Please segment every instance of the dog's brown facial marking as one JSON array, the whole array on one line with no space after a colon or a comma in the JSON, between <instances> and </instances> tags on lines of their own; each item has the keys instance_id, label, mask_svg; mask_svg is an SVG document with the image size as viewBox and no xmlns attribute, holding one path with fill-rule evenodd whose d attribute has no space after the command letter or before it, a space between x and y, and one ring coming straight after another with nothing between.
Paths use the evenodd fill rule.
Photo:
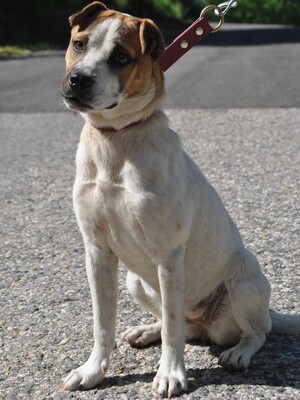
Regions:
<instances>
[{"instance_id":1,"label":"dog's brown facial marking","mask_svg":"<svg viewBox=\"0 0 300 400\"><path fill-rule=\"evenodd\" d=\"M85 7L80 11L74 14L69 17L69 22L71 27L78 26L84 30L85 28L81 26L88 24L87 25L87 27L90 23L89 18L93 18L94 19L96 14L100 12L105 11L108 9L107 8L103 3L96 1L92 3L91 3Z\"/></svg>"},{"instance_id":2,"label":"dog's brown facial marking","mask_svg":"<svg viewBox=\"0 0 300 400\"><path fill-rule=\"evenodd\" d=\"M66 54L66 75L61 86L61 92L68 107L93 115L99 114L109 119L115 118L130 113L134 113L148 107L149 104L159 101L163 94L163 82L162 73L157 61L164 50L164 43L161 32L151 20L138 18L107 9L103 3L94 2L79 12L71 16L69 20L72 27L71 38Z\"/></svg>"},{"instance_id":3,"label":"dog's brown facial marking","mask_svg":"<svg viewBox=\"0 0 300 400\"><path fill-rule=\"evenodd\" d=\"M160 32L151 20L128 17L125 17L119 29L120 37L119 43L122 49L124 49L125 53L132 62L129 62L127 68L120 68L117 73L125 94L129 98L138 94L144 96L147 91L151 90L152 80L153 68L153 64L164 51L164 44ZM156 77L156 82L159 81L159 73Z\"/></svg>"}]
</instances>

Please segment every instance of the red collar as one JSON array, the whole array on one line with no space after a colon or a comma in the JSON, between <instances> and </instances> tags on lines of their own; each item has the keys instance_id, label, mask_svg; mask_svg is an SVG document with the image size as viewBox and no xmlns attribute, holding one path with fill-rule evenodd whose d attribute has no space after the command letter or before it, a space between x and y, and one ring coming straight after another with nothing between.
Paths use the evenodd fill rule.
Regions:
<instances>
[{"instance_id":1,"label":"red collar","mask_svg":"<svg viewBox=\"0 0 300 400\"><path fill-rule=\"evenodd\" d=\"M90 122L89 123L92 127L102 132L118 132L122 131L126 129L128 129L137 125L141 123L143 121L141 120L134 122L127 125L119 129L116 129L112 127L107 126L105 127L101 127L97 126Z\"/></svg>"}]
</instances>

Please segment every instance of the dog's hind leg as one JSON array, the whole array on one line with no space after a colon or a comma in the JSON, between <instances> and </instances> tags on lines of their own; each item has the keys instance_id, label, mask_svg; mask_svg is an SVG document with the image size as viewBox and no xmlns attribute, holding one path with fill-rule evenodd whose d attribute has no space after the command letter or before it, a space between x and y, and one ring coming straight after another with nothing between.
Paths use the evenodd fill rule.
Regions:
<instances>
[{"instance_id":1,"label":"dog's hind leg","mask_svg":"<svg viewBox=\"0 0 300 400\"><path fill-rule=\"evenodd\" d=\"M161 338L161 311L159 295L154 292L140 277L130 271L127 273L127 282L128 290L137 302L139 304L145 309L153 314L158 320L156 323L130 327L123 333L122 337L133 347L142 347L157 341Z\"/></svg>"},{"instance_id":2,"label":"dog's hind leg","mask_svg":"<svg viewBox=\"0 0 300 400\"><path fill-rule=\"evenodd\" d=\"M271 321L269 309L270 285L260 269L258 262L253 254L246 250L242 252L236 253L231 262L232 272L227 279L226 284L229 296L232 314L241 331L241 335L240 342L235 346L223 352L219 359L219 364L228 369L237 370L246 369L250 362L251 357L262 347L265 341L266 335L271 329Z\"/></svg>"}]
</instances>

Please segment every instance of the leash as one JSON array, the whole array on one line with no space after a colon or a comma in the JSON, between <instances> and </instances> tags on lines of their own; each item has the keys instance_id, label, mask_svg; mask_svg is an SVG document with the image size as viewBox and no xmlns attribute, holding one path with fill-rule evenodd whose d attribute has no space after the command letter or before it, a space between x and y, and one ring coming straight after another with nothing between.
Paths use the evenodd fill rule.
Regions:
<instances>
[{"instance_id":1,"label":"leash","mask_svg":"<svg viewBox=\"0 0 300 400\"><path fill-rule=\"evenodd\" d=\"M229 0L218 5L211 5L204 8L201 12L199 18L182 33L167 47L163 55L158 60L163 72L167 71L173 64L194 46L207 36L208 34L217 32L222 26L224 22L224 17L231 8L235 8L238 4L237 0ZM218 23L215 27L211 26L205 16L209 11L213 11L220 19Z\"/></svg>"}]
</instances>

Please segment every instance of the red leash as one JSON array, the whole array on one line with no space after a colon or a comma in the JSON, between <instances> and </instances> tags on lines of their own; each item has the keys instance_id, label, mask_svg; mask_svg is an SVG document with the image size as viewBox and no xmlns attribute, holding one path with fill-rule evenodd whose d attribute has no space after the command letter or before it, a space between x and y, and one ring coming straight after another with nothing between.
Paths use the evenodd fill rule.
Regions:
<instances>
[{"instance_id":1,"label":"red leash","mask_svg":"<svg viewBox=\"0 0 300 400\"><path fill-rule=\"evenodd\" d=\"M194 46L212 32L215 32L219 30L223 24L224 20L224 16L228 11L229 9L234 7L237 5L237 1L231 0L217 6L213 5L205 7L202 11L199 18L173 41L166 49L164 53L158 61L164 73L166 71L180 58ZM216 15L220 18L220 20L216 27L212 27L205 17L206 12L214 10Z\"/></svg>"},{"instance_id":2,"label":"red leash","mask_svg":"<svg viewBox=\"0 0 300 400\"><path fill-rule=\"evenodd\" d=\"M205 17L204 17L197 20L188 28L175 39L166 49L163 55L159 58L159 63L163 71L164 72L170 68L173 64L187 52L201 40L214 30L213 29L206 19Z\"/></svg>"}]
</instances>

